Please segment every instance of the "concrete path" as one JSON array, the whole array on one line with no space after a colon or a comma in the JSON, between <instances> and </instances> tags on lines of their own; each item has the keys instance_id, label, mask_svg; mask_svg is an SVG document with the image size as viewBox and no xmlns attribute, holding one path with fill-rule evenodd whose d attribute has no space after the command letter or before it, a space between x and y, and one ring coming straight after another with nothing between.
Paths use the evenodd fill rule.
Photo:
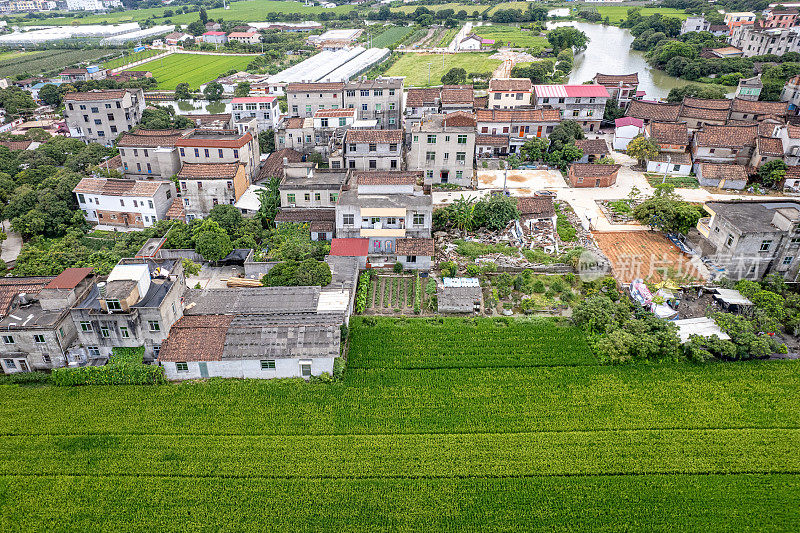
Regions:
<instances>
[{"instance_id":1,"label":"concrete path","mask_svg":"<svg viewBox=\"0 0 800 533\"><path fill-rule=\"evenodd\" d=\"M151 61L161 59L168 56L172 54L172 52L166 52L130 63L114 69L110 69L109 72L113 74L129 69Z\"/></svg>"},{"instance_id":2,"label":"concrete path","mask_svg":"<svg viewBox=\"0 0 800 533\"><path fill-rule=\"evenodd\" d=\"M10 221L6 220L2 222L3 231L6 233L7 237L0 245L0 257L7 265L13 263L20 253L23 242L20 234L12 231L11 228Z\"/></svg>"}]
</instances>

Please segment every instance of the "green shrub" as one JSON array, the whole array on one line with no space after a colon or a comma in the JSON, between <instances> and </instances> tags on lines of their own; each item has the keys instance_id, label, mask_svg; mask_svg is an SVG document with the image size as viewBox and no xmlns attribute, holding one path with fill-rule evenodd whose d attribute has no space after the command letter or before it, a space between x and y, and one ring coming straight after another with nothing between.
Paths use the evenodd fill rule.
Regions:
<instances>
[{"instance_id":1,"label":"green shrub","mask_svg":"<svg viewBox=\"0 0 800 533\"><path fill-rule=\"evenodd\" d=\"M402 273L403 269L403 267L402 263L398 262L396 262L393 267L393 271L398 274Z\"/></svg>"},{"instance_id":2,"label":"green shrub","mask_svg":"<svg viewBox=\"0 0 800 533\"><path fill-rule=\"evenodd\" d=\"M334 359L333 372L333 377L334 381L341 382L343 379L346 366L345 361L343 357L337 357Z\"/></svg>"},{"instance_id":3,"label":"green shrub","mask_svg":"<svg viewBox=\"0 0 800 533\"><path fill-rule=\"evenodd\" d=\"M452 261L446 261L439 264L439 268L443 277L454 277L457 275L458 267L456 263Z\"/></svg>"},{"instance_id":4,"label":"green shrub","mask_svg":"<svg viewBox=\"0 0 800 533\"><path fill-rule=\"evenodd\" d=\"M480 273L480 268L477 264L472 263L466 266L466 275L469 277L477 277Z\"/></svg>"},{"instance_id":5,"label":"green shrub","mask_svg":"<svg viewBox=\"0 0 800 533\"><path fill-rule=\"evenodd\" d=\"M433 278L429 278L428 283L427 281L425 292L429 295L434 295L436 292L436 282Z\"/></svg>"},{"instance_id":6,"label":"green shrub","mask_svg":"<svg viewBox=\"0 0 800 533\"><path fill-rule=\"evenodd\" d=\"M566 288L564 283L560 278L556 278L552 283L550 287L551 289L557 293L563 293Z\"/></svg>"},{"instance_id":7,"label":"green shrub","mask_svg":"<svg viewBox=\"0 0 800 533\"><path fill-rule=\"evenodd\" d=\"M319 375L315 376L310 376L309 383L323 383L328 384L333 383L334 379L328 372L324 372Z\"/></svg>"},{"instance_id":8,"label":"green shrub","mask_svg":"<svg viewBox=\"0 0 800 533\"><path fill-rule=\"evenodd\" d=\"M276 265L265 275L261 278L261 283L266 286L323 286L327 285L331 282L332 276L329 265L323 261L318 261L314 259L306 259L302 261L288 260Z\"/></svg>"},{"instance_id":9,"label":"green shrub","mask_svg":"<svg viewBox=\"0 0 800 533\"><path fill-rule=\"evenodd\" d=\"M355 306L356 313L363 314L366 308L368 293L372 282L368 272L364 272L359 277Z\"/></svg>"},{"instance_id":10,"label":"green shrub","mask_svg":"<svg viewBox=\"0 0 800 533\"><path fill-rule=\"evenodd\" d=\"M52 382L56 386L108 385L141 385L166 383L161 366L143 364L142 359L144 352L144 347L137 348L114 348L113 353L106 366L92 366L76 368L66 368L54 369L52 375Z\"/></svg>"},{"instance_id":11,"label":"green shrub","mask_svg":"<svg viewBox=\"0 0 800 533\"><path fill-rule=\"evenodd\" d=\"M539 294L544 293L546 289L544 283L541 279L536 279L532 284L532 291Z\"/></svg>"},{"instance_id":12,"label":"green shrub","mask_svg":"<svg viewBox=\"0 0 800 533\"><path fill-rule=\"evenodd\" d=\"M414 304L413 306L415 314L421 314L421 288L419 275L418 271L415 276L415 285Z\"/></svg>"},{"instance_id":13,"label":"green shrub","mask_svg":"<svg viewBox=\"0 0 800 533\"><path fill-rule=\"evenodd\" d=\"M5 375L0 373L0 385L5 384L22 384L45 383L51 383L52 380L51 375L43 372L33 371L35 372L21 372Z\"/></svg>"}]
</instances>

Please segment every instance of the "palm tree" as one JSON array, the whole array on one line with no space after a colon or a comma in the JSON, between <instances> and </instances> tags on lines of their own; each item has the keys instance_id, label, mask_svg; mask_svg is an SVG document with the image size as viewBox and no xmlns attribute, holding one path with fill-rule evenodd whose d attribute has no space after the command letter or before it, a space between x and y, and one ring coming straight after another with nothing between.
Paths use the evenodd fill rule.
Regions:
<instances>
[{"instance_id":1,"label":"palm tree","mask_svg":"<svg viewBox=\"0 0 800 533\"><path fill-rule=\"evenodd\" d=\"M462 236L465 236L467 231L472 230L474 223L475 197L464 198L463 196L459 198L452 204L453 210L452 220L456 228L462 231Z\"/></svg>"}]
</instances>

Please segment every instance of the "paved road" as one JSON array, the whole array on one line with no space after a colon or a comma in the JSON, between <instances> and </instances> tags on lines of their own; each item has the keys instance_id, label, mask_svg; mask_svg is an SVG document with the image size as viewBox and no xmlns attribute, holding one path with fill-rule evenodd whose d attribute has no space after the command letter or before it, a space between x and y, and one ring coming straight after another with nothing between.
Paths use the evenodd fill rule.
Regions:
<instances>
[{"instance_id":1,"label":"paved road","mask_svg":"<svg viewBox=\"0 0 800 533\"><path fill-rule=\"evenodd\" d=\"M7 220L2 222L2 227L8 237L0 244L0 258L7 264L14 262L19 255L23 242L21 236L17 233L10 230L10 221Z\"/></svg>"}]
</instances>

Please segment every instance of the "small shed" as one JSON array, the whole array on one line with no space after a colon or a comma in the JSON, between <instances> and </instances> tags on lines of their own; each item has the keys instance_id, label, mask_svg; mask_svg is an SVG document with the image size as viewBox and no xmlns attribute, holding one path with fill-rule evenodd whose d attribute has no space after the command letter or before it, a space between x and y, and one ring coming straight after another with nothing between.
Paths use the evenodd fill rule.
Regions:
<instances>
[{"instance_id":1,"label":"small shed","mask_svg":"<svg viewBox=\"0 0 800 533\"><path fill-rule=\"evenodd\" d=\"M723 340L730 340L729 336L723 332L713 319L708 317L675 320L674 323L678 328L678 335L682 344L687 343L691 335L698 335L706 338L710 338L714 335Z\"/></svg>"},{"instance_id":2,"label":"small shed","mask_svg":"<svg viewBox=\"0 0 800 533\"><path fill-rule=\"evenodd\" d=\"M446 313L478 313L482 310L483 295L478 278L444 278L442 283L437 289L437 299L439 312Z\"/></svg>"},{"instance_id":3,"label":"small shed","mask_svg":"<svg viewBox=\"0 0 800 533\"><path fill-rule=\"evenodd\" d=\"M727 312L740 313L748 311L752 308L754 304L737 290L720 288L712 288L711 290L714 301Z\"/></svg>"}]
</instances>

